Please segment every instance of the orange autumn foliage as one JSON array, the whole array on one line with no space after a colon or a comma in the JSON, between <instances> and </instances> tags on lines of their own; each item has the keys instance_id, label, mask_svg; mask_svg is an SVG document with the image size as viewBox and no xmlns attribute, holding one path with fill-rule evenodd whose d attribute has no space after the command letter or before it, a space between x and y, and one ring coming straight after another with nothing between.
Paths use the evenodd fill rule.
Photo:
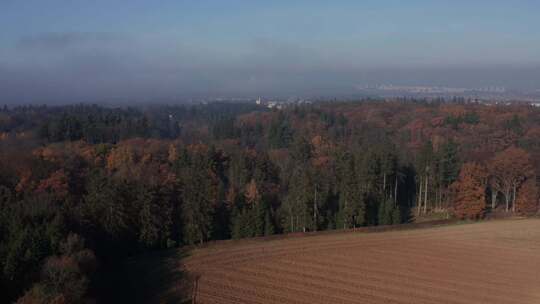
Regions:
<instances>
[{"instance_id":1,"label":"orange autumn foliage","mask_svg":"<svg viewBox=\"0 0 540 304\"><path fill-rule=\"evenodd\" d=\"M256 183L254 179L252 179L246 186L245 194L246 201L250 204L254 204L258 202L260 198L260 194Z\"/></svg>"},{"instance_id":2,"label":"orange autumn foliage","mask_svg":"<svg viewBox=\"0 0 540 304\"><path fill-rule=\"evenodd\" d=\"M457 181L450 185L454 195L453 210L456 217L463 219L465 218L474 219L481 217L486 206L485 192L485 188L487 173L484 167L475 163L465 163L462 167Z\"/></svg>"},{"instance_id":3,"label":"orange autumn foliage","mask_svg":"<svg viewBox=\"0 0 540 304\"><path fill-rule=\"evenodd\" d=\"M65 198L69 193L69 189L68 178L65 173L61 168L60 170L53 172L47 179L41 180L36 190L37 193L49 193L53 195L59 199Z\"/></svg>"},{"instance_id":4,"label":"orange autumn foliage","mask_svg":"<svg viewBox=\"0 0 540 304\"><path fill-rule=\"evenodd\" d=\"M523 183L518 192L516 200L516 212L527 215L534 214L538 212L539 199L538 192L538 188L536 182L536 177L531 177L533 178L529 178Z\"/></svg>"}]
</instances>

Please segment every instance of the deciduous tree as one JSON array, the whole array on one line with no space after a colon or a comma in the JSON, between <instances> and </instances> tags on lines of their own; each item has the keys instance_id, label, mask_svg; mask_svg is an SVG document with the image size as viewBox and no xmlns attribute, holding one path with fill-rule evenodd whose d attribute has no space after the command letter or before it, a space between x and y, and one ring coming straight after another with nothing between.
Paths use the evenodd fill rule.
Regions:
<instances>
[{"instance_id":1,"label":"deciduous tree","mask_svg":"<svg viewBox=\"0 0 540 304\"><path fill-rule=\"evenodd\" d=\"M486 181L487 173L484 167L478 164L472 163L467 163L462 166L458 179L451 186L454 193L453 210L455 215L459 218L465 218L476 219L482 216L484 212L486 204L485 197Z\"/></svg>"},{"instance_id":2,"label":"deciduous tree","mask_svg":"<svg viewBox=\"0 0 540 304\"><path fill-rule=\"evenodd\" d=\"M536 183L536 178L537 177L533 176L528 178L523 182L518 191L516 201L516 212L528 215L535 214L537 213L539 204L539 198L538 187Z\"/></svg>"},{"instance_id":3,"label":"deciduous tree","mask_svg":"<svg viewBox=\"0 0 540 304\"><path fill-rule=\"evenodd\" d=\"M510 211L510 206L512 206L512 211L515 212L517 191L522 182L528 177L532 175L532 167L529 154L523 149L515 147L511 147L498 153L495 156L488 165L492 180L490 184L491 184L493 191L501 191L505 198L506 206L506 211Z\"/></svg>"}]
</instances>

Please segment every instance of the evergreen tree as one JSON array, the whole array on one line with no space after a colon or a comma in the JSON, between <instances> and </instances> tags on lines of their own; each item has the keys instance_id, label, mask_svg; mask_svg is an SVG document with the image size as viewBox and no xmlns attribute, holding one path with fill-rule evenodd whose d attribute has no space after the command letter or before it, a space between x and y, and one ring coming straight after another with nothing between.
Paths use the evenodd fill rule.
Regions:
<instances>
[{"instance_id":1,"label":"evergreen tree","mask_svg":"<svg viewBox=\"0 0 540 304\"><path fill-rule=\"evenodd\" d=\"M520 118L517 114L514 114L511 120L506 121L505 126L506 129L518 135L522 135L523 133L523 127Z\"/></svg>"},{"instance_id":2,"label":"evergreen tree","mask_svg":"<svg viewBox=\"0 0 540 304\"><path fill-rule=\"evenodd\" d=\"M268 133L268 140L270 148L287 148L291 142L293 137L293 132L286 117L281 113L280 113L277 119L273 121L270 125Z\"/></svg>"},{"instance_id":3,"label":"evergreen tree","mask_svg":"<svg viewBox=\"0 0 540 304\"><path fill-rule=\"evenodd\" d=\"M288 190L287 195L281 207L282 215L282 227L289 232L304 232L308 230L313 230L314 224L312 220L312 206L311 185L307 171L297 168L293 174Z\"/></svg>"},{"instance_id":4,"label":"evergreen tree","mask_svg":"<svg viewBox=\"0 0 540 304\"><path fill-rule=\"evenodd\" d=\"M266 235L270 235L274 233L274 227L271 220L269 206L262 201L257 201L252 204L244 204L236 206L233 212L232 227L232 237L236 239L242 238L263 236Z\"/></svg>"},{"instance_id":5,"label":"evergreen tree","mask_svg":"<svg viewBox=\"0 0 540 304\"><path fill-rule=\"evenodd\" d=\"M392 220L392 224L396 225L397 224L402 224L401 211L399 207L400 206L392 205L392 212L391 216Z\"/></svg>"},{"instance_id":6,"label":"evergreen tree","mask_svg":"<svg viewBox=\"0 0 540 304\"><path fill-rule=\"evenodd\" d=\"M378 216L378 224L381 225L390 225L391 223L391 215L388 204L387 200L383 200L379 203Z\"/></svg>"},{"instance_id":7,"label":"evergreen tree","mask_svg":"<svg viewBox=\"0 0 540 304\"><path fill-rule=\"evenodd\" d=\"M183 227L183 234L184 242L188 244L202 243L208 239L211 235L212 227L212 217L217 197L217 178L212 172L212 160L208 156L198 152L194 152L190 156L189 164L182 173L181 178L181 203L181 211Z\"/></svg>"},{"instance_id":8,"label":"evergreen tree","mask_svg":"<svg viewBox=\"0 0 540 304\"><path fill-rule=\"evenodd\" d=\"M354 160L350 154L343 160L344 164L343 168L339 193L339 203L338 228L348 229L349 228L363 225L365 221L365 204L356 178Z\"/></svg>"},{"instance_id":9,"label":"evergreen tree","mask_svg":"<svg viewBox=\"0 0 540 304\"><path fill-rule=\"evenodd\" d=\"M382 145L377 152L377 156L380 166L380 174L382 175L378 183L381 190L380 192L385 199L390 194L392 189L391 185L393 182L397 169L397 158L395 154L394 155L395 147L392 145L387 143Z\"/></svg>"},{"instance_id":10,"label":"evergreen tree","mask_svg":"<svg viewBox=\"0 0 540 304\"><path fill-rule=\"evenodd\" d=\"M264 221L265 225L264 230L264 235L266 236L273 235L275 232L275 228L272 220L272 216L269 210L266 210L265 215Z\"/></svg>"},{"instance_id":11,"label":"evergreen tree","mask_svg":"<svg viewBox=\"0 0 540 304\"><path fill-rule=\"evenodd\" d=\"M167 240L169 240L172 235L172 208L167 199L161 196L154 190L141 186L136 199L139 211L139 241L145 246L150 248L167 246Z\"/></svg>"},{"instance_id":12,"label":"evergreen tree","mask_svg":"<svg viewBox=\"0 0 540 304\"><path fill-rule=\"evenodd\" d=\"M440 157L439 155L440 163L440 170L442 177L443 186L447 187L457 179L459 172L460 167L458 153L458 144L452 140L448 140L440 149Z\"/></svg>"},{"instance_id":13,"label":"evergreen tree","mask_svg":"<svg viewBox=\"0 0 540 304\"><path fill-rule=\"evenodd\" d=\"M310 142L305 139L307 138L301 137L297 137L294 142L290 150L291 158L296 165L307 166L307 162L312 158L313 148Z\"/></svg>"},{"instance_id":14,"label":"evergreen tree","mask_svg":"<svg viewBox=\"0 0 540 304\"><path fill-rule=\"evenodd\" d=\"M395 205L391 199L385 199L380 202L378 213L378 225L386 225L401 224L401 217L399 207Z\"/></svg>"},{"instance_id":15,"label":"evergreen tree","mask_svg":"<svg viewBox=\"0 0 540 304\"><path fill-rule=\"evenodd\" d=\"M87 186L87 193L84 197L84 203L81 207L82 214L87 228L94 233L105 236L110 243L120 238L128 232L130 219L130 213L127 206L125 197L123 195L123 186L119 183L115 182L102 171L99 170L92 173Z\"/></svg>"}]
</instances>

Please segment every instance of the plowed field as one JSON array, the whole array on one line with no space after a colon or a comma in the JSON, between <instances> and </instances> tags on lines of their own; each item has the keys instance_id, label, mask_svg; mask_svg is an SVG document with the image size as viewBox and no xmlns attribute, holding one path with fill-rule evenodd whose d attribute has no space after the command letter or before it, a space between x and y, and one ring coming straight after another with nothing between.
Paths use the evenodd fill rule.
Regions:
<instances>
[{"instance_id":1,"label":"plowed field","mask_svg":"<svg viewBox=\"0 0 540 304\"><path fill-rule=\"evenodd\" d=\"M196 293L196 303L436 303L488 303L492 304L531 303L540 303L540 220L528 219L524 220L507 220L421 229L370 233L342 233L324 234L274 240L251 240L218 244L194 250L185 261L186 270L199 275Z\"/></svg>"}]
</instances>

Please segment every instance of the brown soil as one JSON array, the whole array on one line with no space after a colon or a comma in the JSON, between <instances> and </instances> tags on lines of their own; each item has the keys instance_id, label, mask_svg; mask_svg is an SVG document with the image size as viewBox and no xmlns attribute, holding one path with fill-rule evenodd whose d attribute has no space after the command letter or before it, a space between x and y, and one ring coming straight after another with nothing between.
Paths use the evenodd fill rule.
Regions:
<instances>
[{"instance_id":1,"label":"brown soil","mask_svg":"<svg viewBox=\"0 0 540 304\"><path fill-rule=\"evenodd\" d=\"M441 303L488 303L492 304L531 303L540 303L540 219L535 219L493 221L473 224L445 226L441 227L373 233L352 232L270 240L259 239L237 242L219 243L193 250L190 257L184 260L186 269L199 277L196 286L196 303Z\"/></svg>"}]
</instances>

